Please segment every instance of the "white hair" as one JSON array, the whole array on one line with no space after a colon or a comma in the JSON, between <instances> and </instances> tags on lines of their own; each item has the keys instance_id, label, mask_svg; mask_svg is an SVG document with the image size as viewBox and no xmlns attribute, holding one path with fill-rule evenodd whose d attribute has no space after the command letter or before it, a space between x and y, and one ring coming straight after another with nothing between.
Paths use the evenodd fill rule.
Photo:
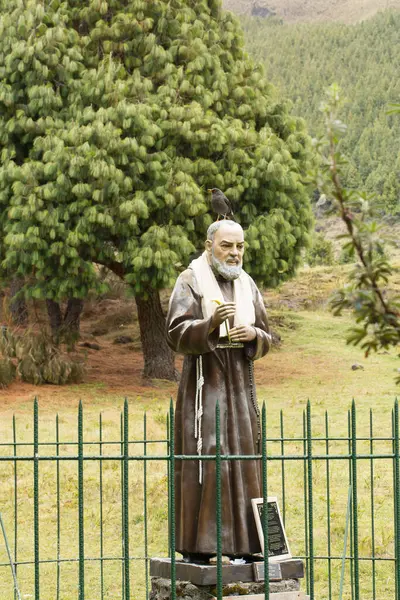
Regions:
<instances>
[{"instance_id":1,"label":"white hair","mask_svg":"<svg viewBox=\"0 0 400 600\"><path fill-rule=\"evenodd\" d=\"M231 227L233 226L237 226L241 227L240 224L234 221L225 219L223 220L217 221L211 224L208 229L207 232L207 239L213 241L214 241L215 234L221 226L223 224L225 224Z\"/></svg>"}]
</instances>

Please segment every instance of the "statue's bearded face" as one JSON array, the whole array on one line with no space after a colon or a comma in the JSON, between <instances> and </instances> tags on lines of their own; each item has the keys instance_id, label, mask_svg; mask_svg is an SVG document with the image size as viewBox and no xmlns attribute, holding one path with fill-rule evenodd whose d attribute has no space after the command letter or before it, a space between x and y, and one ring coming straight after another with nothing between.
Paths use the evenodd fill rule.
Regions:
<instances>
[{"instance_id":1,"label":"statue's bearded face","mask_svg":"<svg viewBox=\"0 0 400 600\"><path fill-rule=\"evenodd\" d=\"M211 265L218 274L228 280L234 280L240 276L242 268L244 249L244 234L242 228L238 224L234 226L228 226L221 223L221 227L215 232L214 239L209 247L210 253L210 261Z\"/></svg>"}]
</instances>

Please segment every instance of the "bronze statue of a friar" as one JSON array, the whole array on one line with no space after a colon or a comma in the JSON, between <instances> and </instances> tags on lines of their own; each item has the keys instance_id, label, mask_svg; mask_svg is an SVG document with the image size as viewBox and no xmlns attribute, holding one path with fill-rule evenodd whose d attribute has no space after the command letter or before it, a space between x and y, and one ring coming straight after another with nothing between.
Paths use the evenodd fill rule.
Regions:
<instances>
[{"instance_id":1,"label":"bronze statue of a friar","mask_svg":"<svg viewBox=\"0 0 400 600\"><path fill-rule=\"evenodd\" d=\"M208 229L204 253L192 262L177 280L170 301L167 322L168 343L172 349L185 355L176 408L175 425L175 454L180 455L215 455L216 447L215 414L217 400L220 406L221 434L221 454L226 455L252 455L260 452L260 415L254 386L253 361L265 355L270 348L271 340L266 312L260 292L251 278L242 268L244 249L244 231L238 223L228 220L214 222ZM175 475L176 548L187 562L207 563L216 552L216 483L215 460L176 460ZM259 460L223 460L221 470L222 498L222 553L232 558L239 557L250 560L252 555L261 551L250 499L262 496L261 468Z\"/></svg>"}]
</instances>

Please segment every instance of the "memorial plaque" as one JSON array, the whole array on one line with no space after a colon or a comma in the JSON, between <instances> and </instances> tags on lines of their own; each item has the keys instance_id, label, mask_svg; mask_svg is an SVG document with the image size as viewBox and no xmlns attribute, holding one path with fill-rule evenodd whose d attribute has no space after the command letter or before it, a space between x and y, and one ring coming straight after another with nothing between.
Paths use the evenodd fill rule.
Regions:
<instances>
[{"instance_id":1,"label":"memorial plaque","mask_svg":"<svg viewBox=\"0 0 400 600\"><path fill-rule=\"evenodd\" d=\"M269 562L268 565L269 577L269 581L278 581L282 580L282 575L280 563L277 562L273 563ZM256 582L265 581L265 567L264 562L259 562L257 563L253 563L254 577Z\"/></svg>"},{"instance_id":2,"label":"memorial plaque","mask_svg":"<svg viewBox=\"0 0 400 600\"><path fill-rule=\"evenodd\" d=\"M277 497L267 497L268 515L268 557L270 561L277 560L283 560L291 557L289 546L279 509ZM263 498L252 499L252 505L257 527L261 548L263 552L264 546L263 521Z\"/></svg>"}]
</instances>

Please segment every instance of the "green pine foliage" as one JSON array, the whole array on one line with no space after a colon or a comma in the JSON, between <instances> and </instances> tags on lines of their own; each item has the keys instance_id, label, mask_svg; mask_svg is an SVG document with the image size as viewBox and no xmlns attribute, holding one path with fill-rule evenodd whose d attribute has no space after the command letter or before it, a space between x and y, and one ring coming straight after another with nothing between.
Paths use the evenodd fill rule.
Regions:
<instances>
[{"instance_id":1,"label":"green pine foliage","mask_svg":"<svg viewBox=\"0 0 400 600\"><path fill-rule=\"evenodd\" d=\"M400 215L400 120L394 115L388 115L390 103L397 102L400 97L400 79L399 75L400 49L398 38L400 27L400 11L385 11L368 20L352 26L338 23L323 23L287 25L276 19L244 19L247 47L255 58L265 64L268 78L288 97L292 100L295 113L305 118L313 135L320 135L323 129L319 107L325 90L331 83L336 82L347 100L343 112L343 119L348 127L346 136L341 140L340 148L350 161L345 177L345 185L354 189L361 187L367 191L379 195L388 214Z\"/></svg>"},{"instance_id":2,"label":"green pine foliage","mask_svg":"<svg viewBox=\"0 0 400 600\"><path fill-rule=\"evenodd\" d=\"M208 187L221 187L233 201L239 221L249 230L248 270L258 281L273 284L294 274L312 219L303 176L312 159L312 148L302 120L291 115L287 103L280 101L259 67L245 54L240 26L234 16L222 11L218 0L96 0L86 1L0 0L0 248L3 274L28 276L30 295L58 300L72 296L84 298L98 280L92 263L106 265L131 284L136 295L171 285L177 274L176 265L188 263L189 256L202 245L207 227L213 220L206 191Z\"/></svg>"}]
</instances>

